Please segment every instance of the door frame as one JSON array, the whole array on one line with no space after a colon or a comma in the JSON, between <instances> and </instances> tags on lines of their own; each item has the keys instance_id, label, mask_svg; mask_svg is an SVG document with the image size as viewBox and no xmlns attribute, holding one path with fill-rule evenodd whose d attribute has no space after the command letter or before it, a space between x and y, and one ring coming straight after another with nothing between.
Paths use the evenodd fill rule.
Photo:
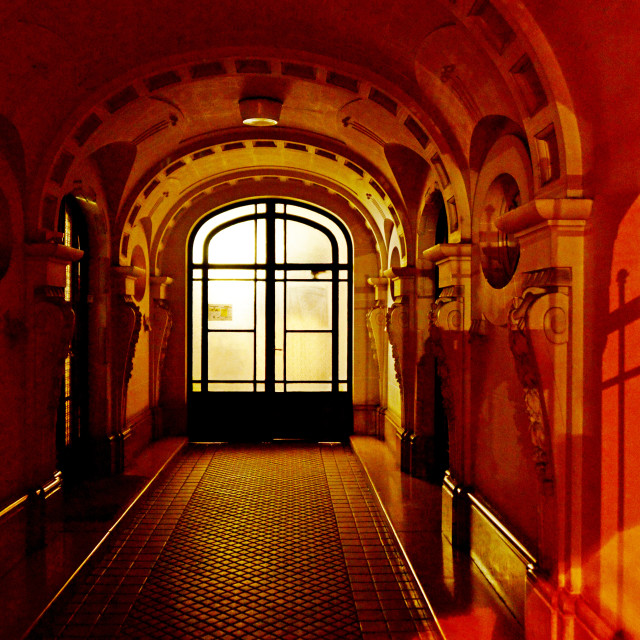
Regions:
<instances>
[{"instance_id":1,"label":"door frame","mask_svg":"<svg viewBox=\"0 0 640 640\"><path fill-rule=\"evenodd\" d=\"M186 365L188 431L191 441L268 440L279 437L301 437L294 429L266 429L264 424L252 423L252 415L278 417L278 423L282 423L282 407L287 401L292 413L302 412L307 407L305 439L343 440L353 432L353 408L352 401L353 379L353 242L347 226L331 212L309 204L288 198L266 196L238 201L216 209L199 219L190 232L187 244L186 277L186 340L187 352ZM208 366L206 348L208 331L205 265L207 261L208 244L214 235L245 220L267 219L266 244L268 253L265 263L216 264L216 268L243 268L266 269L266 293L265 384L275 383L275 351L268 348L275 339L273 302L276 270L282 270L286 273L282 281L287 282L286 274L315 267L326 267L326 263L276 263L275 253L274 221L280 219L298 221L322 231L330 240L332 247L331 277L332 291L332 376L330 392L277 391L272 387L258 392L254 357L254 390L250 392L232 391L224 392L207 390L209 380L203 377ZM203 269L203 280L201 313L202 340L200 390L194 391L193 364L193 269ZM347 270L346 390L339 391L338 364L339 339L338 303L341 270ZM216 216L247 204L266 205L265 213L255 210L223 223L208 233L203 243L203 263L194 263L194 241L202 226ZM347 262L341 262L338 255L336 239L332 231L312 220L287 212L286 205L294 205L324 217L336 225L347 243ZM208 425L214 406L216 419L221 425L238 424L238 418L247 424L242 434L236 429ZM318 405L324 397L333 409ZM285 205L283 213L276 212L276 203ZM233 404L244 409L235 414ZM256 346L255 337L256 326L254 321L254 355ZM339 385L344 388L343 378Z\"/></svg>"}]
</instances>

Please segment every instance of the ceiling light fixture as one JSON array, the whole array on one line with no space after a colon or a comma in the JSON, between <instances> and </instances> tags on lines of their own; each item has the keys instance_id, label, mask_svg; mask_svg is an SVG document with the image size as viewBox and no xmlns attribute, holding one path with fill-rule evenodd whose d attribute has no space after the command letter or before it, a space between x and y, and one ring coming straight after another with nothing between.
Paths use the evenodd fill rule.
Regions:
<instances>
[{"instance_id":1,"label":"ceiling light fixture","mask_svg":"<svg viewBox=\"0 0 640 640\"><path fill-rule=\"evenodd\" d=\"M282 102L273 98L257 97L243 99L239 101L239 106L243 124L251 126L256 126L260 127L277 125L279 120L282 106Z\"/></svg>"}]
</instances>

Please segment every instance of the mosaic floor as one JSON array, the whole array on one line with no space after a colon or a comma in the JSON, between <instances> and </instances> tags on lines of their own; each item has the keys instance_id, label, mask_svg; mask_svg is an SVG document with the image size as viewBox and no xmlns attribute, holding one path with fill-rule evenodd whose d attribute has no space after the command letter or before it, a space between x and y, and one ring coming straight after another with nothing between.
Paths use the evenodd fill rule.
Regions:
<instances>
[{"instance_id":1,"label":"mosaic floor","mask_svg":"<svg viewBox=\"0 0 640 640\"><path fill-rule=\"evenodd\" d=\"M399 549L355 456L343 445L275 443L258 445L191 445L158 479L110 536L98 558L69 586L28 637L35 638L212 638L413 640L437 638L430 615L409 572L405 569Z\"/></svg>"}]
</instances>

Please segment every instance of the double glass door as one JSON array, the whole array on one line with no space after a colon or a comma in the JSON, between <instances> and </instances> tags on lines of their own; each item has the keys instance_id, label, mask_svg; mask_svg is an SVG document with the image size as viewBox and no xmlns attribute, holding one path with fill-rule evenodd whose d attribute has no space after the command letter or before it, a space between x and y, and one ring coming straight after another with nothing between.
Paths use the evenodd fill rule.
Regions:
<instances>
[{"instance_id":1,"label":"double glass door","mask_svg":"<svg viewBox=\"0 0 640 640\"><path fill-rule=\"evenodd\" d=\"M351 432L351 365L352 251L349 235L340 221L325 212L293 202L271 199L231 206L213 214L197 225L190 242L189 287L190 300L189 369L188 401L190 438L195 441L264 440L275 438L342 439Z\"/></svg>"}]
</instances>

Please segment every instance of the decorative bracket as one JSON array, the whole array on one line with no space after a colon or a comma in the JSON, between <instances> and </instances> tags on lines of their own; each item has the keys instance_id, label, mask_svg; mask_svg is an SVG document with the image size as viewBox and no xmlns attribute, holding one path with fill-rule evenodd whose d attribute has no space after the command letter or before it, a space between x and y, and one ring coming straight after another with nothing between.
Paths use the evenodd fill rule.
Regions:
<instances>
[{"instance_id":1,"label":"decorative bracket","mask_svg":"<svg viewBox=\"0 0 640 640\"><path fill-rule=\"evenodd\" d=\"M553 492L554 480L551 439L554 422L566 414L566 345L569 339L569 286L571 282L570 268L549 268L524 274L522 296L514 299L509 314L509 345L514 357L519 380L524 389L525 406L529 419L534 461L539 479L543 485L546 494ZM543 378L542 372L547 372L548 380Z\"/></svg>"},{"instance_id":2,"label":"decorative bracket","mask_svg":"<svg viewBox=\"0 0 640 640\"><path fill-rule=\"evenodd\" d=\"M127 391L133 368L133 360L142 324L142 315L132 295L135 281L141 269L134 267L115 267L113 271L114 283L112 299L112 365L113 393L115 406L113 415L117 421L116 426L117 433L124 427L126 416Z\"/></svg>"}]
</instances>

